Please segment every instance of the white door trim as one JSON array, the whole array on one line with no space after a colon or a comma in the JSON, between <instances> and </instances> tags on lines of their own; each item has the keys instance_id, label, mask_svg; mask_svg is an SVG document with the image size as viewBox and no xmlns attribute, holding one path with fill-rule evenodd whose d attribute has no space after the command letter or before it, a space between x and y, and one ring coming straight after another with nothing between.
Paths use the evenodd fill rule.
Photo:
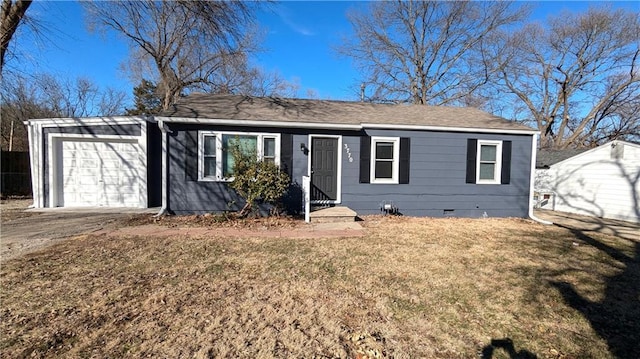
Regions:
<instances>
[{"instance_id":1,"label":"white door trim","mask_svg":"<svg viewBox=\"0 0 640 359\"><path fill-rule=\"evenodd\" d=\"M311 180L312 175L311 172L312 163L313 147L312 149L313 143L312 139L315 137L322 138L320 137L329 138L335 138L338 140L337 147L337 188L336 200L321 201L315 200L311 200L311 203L316 204L341 204L342 168L342 135L334 135L312 134L308 134L308 142L309 152L308 159L307 174Z\"/></svg>"},{"instance_id":2,"label":"white door trim","mask_svg":"<svg viewBox=\"0 0 640 359\"><path fill-rule=\"evenodd\" d=\"M147 159L147 154L146 127L140 136L132 135L110 135L76 134L54 133L48 134L48 142L47 146L48 156L47 160L49 184L48 192L49 196L49 208L57 207L60 201L58 194L58 171L61 153L58 153L58 145L61 141L70 140L82 141L83 140L92 140L102 142L107 142L110 140L133 142L138 144L138 153L139 155L136 168L138 174L139 196L138 194L139 202L138 207L145 208L148 206L147 195L147 171L146 167Z\"/></svg>"}]
</instances>

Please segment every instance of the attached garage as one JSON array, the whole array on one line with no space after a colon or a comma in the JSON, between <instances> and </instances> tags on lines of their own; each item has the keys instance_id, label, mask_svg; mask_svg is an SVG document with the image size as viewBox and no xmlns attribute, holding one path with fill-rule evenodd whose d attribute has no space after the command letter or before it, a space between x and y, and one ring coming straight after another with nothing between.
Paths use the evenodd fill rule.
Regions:
<instances>
[{"instance_id":1,"label":"attached garage","mask_svg":"<svg viewBox=\"0 0 640 359\"><path fill-rule=\"evenodd\" d=\"M34 201L35 208L52 207L132 207L145 208L154 205L154 198L159 197L148 191L149 168L158 168L148 164L148 148L150 140L147 130L158 127L149 124L146 118L127 117L121 118L57 119L27 120L30 140Z\"/></svg>"},{"instance_id":2,"label":"attached garage","mask_svg":"<svg viewBox=\"0 0 640 359\"><path fill-rule=\"evenodd\" d=\"M52 184L56 191L53 202L54 206L67 207L74 206L138 207L140 203L140 193L139 186L141 181L139 172L141 156L137 140L120 140L68 139L62 138L54 142L56 160L52 161L57 166L53 172Z\"/></svg>"}]
</instances>

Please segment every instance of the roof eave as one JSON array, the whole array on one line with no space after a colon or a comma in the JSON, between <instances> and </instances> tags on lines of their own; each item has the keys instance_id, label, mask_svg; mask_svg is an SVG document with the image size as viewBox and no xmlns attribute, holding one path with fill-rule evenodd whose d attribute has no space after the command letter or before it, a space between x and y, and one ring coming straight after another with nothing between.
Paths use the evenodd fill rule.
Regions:
<instances>
[{"instance_id":1,"label":"roof eave","mask_svg":"<svg viewBox=\"0 0 640 359\"><path fill-rule=\"evenodd\" d=\"M520 129L508 129L488 128L484 128L444 126L416 125L402 125L380 124L376 124L362 123L363 128L382 129L414 130L442 131L451 132L474 132L504 134L510 134L533 135L539 134L541 132L531 129L532 130Z\"/></svg>"},{"instance_id":2,"label":"roof eave","mask_svg":"<svg viewBox=\"0 0 640 359\"><path fill-rule=\"evenodd\" d=\"M340 130L359 130L367 128L374 129L418 130L440 131L453 132L470 132L493 133L508 134L535 135L540 133L540 131L520 129L509 129L457 127L419 125L374 124L370 123L351 124L333 123L324 122L322 123L311 122L289 121L253 120L220 119L206 118L200 118L178 117L156 116L156 120L168 123L207 124L212 124L232 126L263 126L268 127L291 128L327 129Z\"/></svg>"},{"instance_id":3,"label":"roof eave","mask_svg":"<svg viewBox=\"0 0 640 359\"><path fill-rule=\"evenodd\" d=\"M231 126L261 126L268 127L291 128L314 128L331 129L354 130L358 130L362 129L362 126L358 124L346 124L324 123L299 122L295 121L282 121L260 120L246 120L224 119L200 118L176 117L155 116L156 120L168 123L204 124L213 124Z\"/></svg>"}]
</instances>

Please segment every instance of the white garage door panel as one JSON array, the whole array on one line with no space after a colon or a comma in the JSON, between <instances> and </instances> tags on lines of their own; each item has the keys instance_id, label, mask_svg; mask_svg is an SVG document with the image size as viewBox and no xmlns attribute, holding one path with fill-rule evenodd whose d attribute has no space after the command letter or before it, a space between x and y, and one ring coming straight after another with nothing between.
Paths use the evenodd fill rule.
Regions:
<instances>
[{"instance_id":1,"label":"white garage door panel","mask_svg":"<svg viewBox=\"0 0 640 359\"><path fill-rule=\"evenodd\" d=\"M64 140L61 147L62 157L61 206L85 206L136 207L140 205L139 194L139 181L136 164L139 159L138 146L137 141L96 141Z\"/></svg>"}]
</instances>

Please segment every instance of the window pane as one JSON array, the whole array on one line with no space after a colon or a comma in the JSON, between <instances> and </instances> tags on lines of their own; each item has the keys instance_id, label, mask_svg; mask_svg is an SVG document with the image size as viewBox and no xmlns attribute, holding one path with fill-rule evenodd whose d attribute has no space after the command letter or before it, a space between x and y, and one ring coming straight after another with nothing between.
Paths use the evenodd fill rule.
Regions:
<instances>
[{"instance_id":1,"label":"window pane","mask_svg":"<svg viewBox=\"0 0 640 359\"><path fill-rule=\"evenodd\" d=\"M264 138L263 143L264 141L263 148L263 156L266 157L274 158L275 156L275 139L273 138Z\"/></svg>"},{"instance_id":2,"label":"window pane","mask_svg":"<svg viewBox=\"0 0 640 359\"><path fill-rule=\"evenodd\" d=\"M496 178L494 177L495 171L495 164L491 163L480 163L479 179L484 180L493 180Z\"/></svg>"},{"instance_id":3,"label":"window pane","mask_svg":"<svg viewBox=\"0 0 640 359\"><path fill-rule=\"evenodd\" d=\"M227 150L230 145L238 144L243 152L243 153L248 154L257 150L257 136L228 135L223 135L223 150Z\"/></svg>"},{"instance_id":4,"label":"window pane","mask_svg":"<svg viewBox=\"0 0 640 359\"><path fill-rule=\"evenodd\" d=\"M393 162L389 161L376 161L375 166L375 178L378 179L391 179L392 177L393 172L392 168L393 166Z\"/></svg>"},{"instance_id":5,"label":"window pane","mask_svg":"<svg viewBox=\"0 0 640 359\"><path fill-rule=\"evenodd\" d=\"M227 135L223 135L223 175L226 177L230 176L233 172L234 162L233 156L229 150L229 146L236 144L240 144L239 145L243 153L248 154L255 153L257 149L257 137L255 136Z\"/></svg>"},{"instance_id":6,"label":"window pane","mask_svg":"<svg viewBox=\"0 0 640 359\"><path fill-rule=\"evenodd\" d=\"M216 153L216 137L207 135L208 136L204 136L204 155L215 155Z\"/></svg>"},{"instance_id":7,"label":"window pane","mask_svg":"<svg viewBox=\"0 0 640 359\"><path fill-rule=\"evenodd\" d=\"M385 142L376 142L376 159L393 159L393 143Z\"/></svg>"},{"instance_id":8,"label":"window pane","mask_svg":"<svg viewBox=\"0 0 640 359\"><path fill-rule=\"evenodd\" d=\"M216 175L216 158L214 157L205 157L204 160L204 177L215 177Z\"/></svg>"},{"instance_id":9,"label":"window pane","mask_svg":"<svg viewBox=\"0 0 640 359\"><path fill-rule=\"evenodd\" d=\"M493 145L481 145L481 153L480 160L483 161L496 161L496 156L497 146Z\"/></svg>"}]
</instances>

